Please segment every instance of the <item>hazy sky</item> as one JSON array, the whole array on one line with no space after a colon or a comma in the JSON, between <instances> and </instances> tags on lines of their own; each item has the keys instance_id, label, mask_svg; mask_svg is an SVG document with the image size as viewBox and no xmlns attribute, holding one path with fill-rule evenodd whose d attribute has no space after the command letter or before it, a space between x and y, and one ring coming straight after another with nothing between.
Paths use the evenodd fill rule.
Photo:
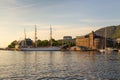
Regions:
<instances>
[{"instance_id":1,"label":"hazy sky","mask_svg":"<svg viewBox=\"0 0 120 80\"><path fill-rule=\"evenodd\" d=\"M49 28L51 23L53 30L53 37L56 39L60 39L64 36L65 36L69 35L74 37L83 35L88 33L92 31L93 30L99 29L99 28L112 25L119 25L120 19L120 0L0 0L0 35L1 33L0 40L0 47L6 47L11 41L16 40L22 40L24 37L24 28L26 29L27 37L30 37L32 40L34 37L34 25L37 24L38 32L38 38L43 40L44 39L49 39Z\"/></svg>"}]
</instances>

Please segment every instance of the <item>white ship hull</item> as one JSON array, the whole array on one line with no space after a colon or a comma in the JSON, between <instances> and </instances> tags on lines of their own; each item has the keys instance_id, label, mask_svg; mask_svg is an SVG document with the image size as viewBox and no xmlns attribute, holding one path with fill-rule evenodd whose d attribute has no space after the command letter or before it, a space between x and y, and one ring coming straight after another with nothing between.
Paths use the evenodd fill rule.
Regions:
<instances>
[{"instance_id":1,"label":"white ship hull","mask_svg":"<svg viewBox=\"0 0 120 80\"><path fill-rule=\"evenodd\" d=\"M120 50L117 51L120 53Z\"/></svg>"},{"instance_id":2,"label":"white ship hull","mask_svg":"<svg viewBox=\"0 0 120 80\"><path fill-rule=\"evenodd\" d=\"M100 49L99 51L102 53L111 53L115 50L111 49Z\"/></svg>"},{"instance_id":3,"label":"white ship hull","mask_svg":"<svg viewBox=\"0 0 120 80\"><path fill-rule=\"evenodd\" d=\"M36 48L20 48L21 51L60 51L62 49L59 47L40 47Z\"/></svg>"}]
</instances>

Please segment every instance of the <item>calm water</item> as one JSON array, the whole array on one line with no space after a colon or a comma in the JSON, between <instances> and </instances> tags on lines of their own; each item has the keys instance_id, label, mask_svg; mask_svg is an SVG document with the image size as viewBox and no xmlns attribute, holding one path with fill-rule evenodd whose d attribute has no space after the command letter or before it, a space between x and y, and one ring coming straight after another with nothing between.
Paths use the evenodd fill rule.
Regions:
<instances>
[{"instance_id":1,"label":"calm water","mask_svg":"<svg viewBox=\"0 0 120 80\"><path fill-rule=\"evenodd\" d=\"M40 51L36 52L32 51L33 52L12 51L0 51L0 80L120 80L120 53L103 54L96 52L82 52L76 51L78 52L71 51L73 52L67 51L55 51L51 52L47 51L44 52Z\"/></svg>"}]
</instances>

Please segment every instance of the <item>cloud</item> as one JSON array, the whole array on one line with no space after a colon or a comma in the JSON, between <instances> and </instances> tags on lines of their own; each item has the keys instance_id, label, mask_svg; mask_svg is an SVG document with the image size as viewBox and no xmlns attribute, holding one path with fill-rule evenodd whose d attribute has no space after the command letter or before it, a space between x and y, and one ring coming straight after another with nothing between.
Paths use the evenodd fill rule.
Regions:
<instances>
[{"instance_id":1,"label":"cloud","mask_svg":"<svg viewBox=\"0 0 120 80\"><path fill-rule=\"evenodd\" d=\"M13 3L17 1L15 0L0 0L0 4L1 3L5 4L6 2L6 4L11 3Z\"/></svg>"},{"instance_id":2,"label":"cloud","mask_svg":"<svg viewBox=\"0 0 120 80\"><path fill-rule=\"evenodd\" d=\"M15 4L16 6L16 0L0 0L0 8L3 9L8 9L14 6Z\"/></svg>"},{"instance_id":3,"label":"cloud","mask_svg":"<svg viewBox=\"0 0 120 80\"><path fill-rule=\"evenodd\" d=\"M89 23L102 22L120 22L120 19L105 19L107 20L103 19L102 20L100 19L83 19L78 21L83 22Z\"/></svg>"}]
</instances>

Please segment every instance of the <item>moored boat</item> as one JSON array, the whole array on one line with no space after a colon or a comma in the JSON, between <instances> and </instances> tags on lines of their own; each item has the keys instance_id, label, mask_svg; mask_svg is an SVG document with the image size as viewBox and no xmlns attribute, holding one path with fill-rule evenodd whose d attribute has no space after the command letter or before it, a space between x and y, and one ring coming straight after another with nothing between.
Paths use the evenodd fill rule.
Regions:
<instances>
[{"instance_id":1,"label":"moored boat","mask_svg":"<svg viewBox=\"0 0 120 80\"><path fill-rule=\"evenodd\" d=\"M118 49L108 48L104 49L99 49L99 52L103 53L107 53L118 52Z\"/></svg>"},{"instance_id":2,"label":"moored boat","mask_svg":"<svg viewBox=\"0 0 120 80\"><path fill-rule=\"evenodd\" d=\"M52 45L52 29L50 25L50 46L48 47L37 47L37 29L35 24L35 47L21 47L20 50L23 51L60 51L61 49L61 47L53 46ZM25 41L26 39L26 32L25 34ZM25 42L26 44L26 41ZM25 44L25 46L26 46L26 45Z\"/></svg>"},{"instance_id":3,"label":"moored boat","mask_svg":"<svg viewBox=\"0 0 120 80\"><path fill-rule=\"evenodd\" d=\"M120 54L120 49L118 51Z\"/></svg>"}]
</instances>

